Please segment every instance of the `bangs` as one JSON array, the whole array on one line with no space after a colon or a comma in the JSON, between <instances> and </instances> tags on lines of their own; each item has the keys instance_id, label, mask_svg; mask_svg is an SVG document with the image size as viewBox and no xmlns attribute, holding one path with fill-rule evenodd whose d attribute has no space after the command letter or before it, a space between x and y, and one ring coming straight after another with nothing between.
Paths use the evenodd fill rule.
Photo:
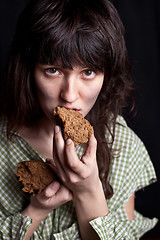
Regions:
<instances>
[{"instance_id":1,"label":"bangs","mask_svg":"<svg viewBox=\"0 0 160 240\"><path fill-rule=\"evenodd\" d=\"M55 40L55 36L51 37L47 40L46 41L47 37L44 37L44 40L40 43L36 52L37 54L36 58L40 63L45 64L53 64L56 62L60 62L64 68L68 68L72 69L74 67L72 66L80 65L78 66L83 65L90 68L94 70L99 70L97 71L103 72L105 63L104 59L106 59L106 50L103 49L103 45L100 41L96 35L96 32L92 33L77 32L72 35L73 36L68 37L67 35Z\"/></svg>"},{"instance_id":2,"label":"bangs","mask_svg":"<svg viewBox=\"0 0 160 240\"><path fill-rule=\"evenodd\" d=\"M36 63L49 64L53 65L57 62L61 63L63 67L72 69L75 65L82 65L94 70L104 72L107 76L111 76L119 63L123 57L121 51L124 47L121 43L122 29L119 25L119 21L112 20L109 9L110 6L112 12L113 10L107 1L99 0L100 1L86 0L76 1L74 0L58 1L35 0L35 6L33 1L31 1L31 7L29 4L29 9L26 9L21 16L17 29L16 43L19 47L25 62L29 62L33 69ZM39 1L41 1L43 7L40 7ZM31 17L28 22L28 16L32 16Z\"/></svg>"},{"instance_id":3,"label":"bangs","mask_svg":"<svg viewBox=\"0 0 160 240\"><path fill-rule=\"evenodd\" d=\"M67 68L73 68L74 65L84 65L95 70L104 71L105 64L108 53L109 48L106 39L103 34L104 30L101 25L96 22L88 17L81 17L81 21L80 19L73 19L77 17L74 13L72 17L66 17L66 19L59 19L56 21L46 21L43 26L41 22L41 31L38 32L38 36L35 30L36 40L34 48L35 49L34 54L37 61L43 64L53 64L57 61L60 61L63 66ZM51 22L50 26L46 25L47 22Z\"/></svg>"}]
</instances>

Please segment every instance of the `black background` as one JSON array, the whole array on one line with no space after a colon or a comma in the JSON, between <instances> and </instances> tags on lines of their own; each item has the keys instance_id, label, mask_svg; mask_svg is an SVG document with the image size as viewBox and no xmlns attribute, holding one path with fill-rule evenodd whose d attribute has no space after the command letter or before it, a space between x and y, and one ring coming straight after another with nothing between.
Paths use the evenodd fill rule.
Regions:
<instances>
[{"instance_id":1,"label":"black background","mask_svg":"<svg viewBox=\"0 0 160 240\"><path fill-rule=\"evenodd\" d=\"M159 184L160 176L160 158L159 154L160 144L160 125L159 123L160 109L159 105L160 101L160 93L159 95L160 83L160 0L111 0L117 9L125 26L126 32L126 42L130 61L132 64L136 88L136 92L135 96L137 104L137 113L135 117L128 118L128 123L142 140L147 148L150 155L157 174L158 182L147 187L136 194L136 209L147 217L156 217L160 219L160 182ZM0 101L3 102L3 89L4 83L3 76L5 71L5 67L8 56L9 49L15 30L15 25L19 14L29 0L1 0L0 7L0 88ZM156 227L148 233L147 236L160 236L160 223L158 223Z\"/></svg>"}]
</instances>

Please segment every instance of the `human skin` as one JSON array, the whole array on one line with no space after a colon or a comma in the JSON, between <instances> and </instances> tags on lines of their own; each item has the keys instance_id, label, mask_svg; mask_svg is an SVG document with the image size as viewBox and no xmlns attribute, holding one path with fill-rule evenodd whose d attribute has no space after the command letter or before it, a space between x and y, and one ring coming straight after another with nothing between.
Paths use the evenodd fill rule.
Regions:
<instances>
[{"instance_id":1,"label":"human skin","mask_svg":"<svg viewBox=\"0 0 160 240\"><path fill-rule=\"evenodd\" d=\"M74 144L70 139L65 143L63 139L61 131L59 127L54 125L53 120L53 107L61 106L79 111L84 116L86 116L93 106L102 88L104 78L104 74L100 72L95 72L83 66L74 66L73 69L68 69L64 68L59 64L53 65L48 65L36 64L34 75L36 89L39 103L44 114L42 119L31 128L30 129L23 127L20 133L31 145L35 149L44 157L52 159L50 161L61 180L61 184L57 182L54 182L50 185L41 193L35 197L31 197L30 205L22 212L23 215L31 217L33 221L26 234L25 239L28 240L42 220L47 216L49 212L74 198L77 217L82 239L85 240L91 239L95 240L100 238L90 226L89 221L99 217L107 215L109 212L101 182L99 178L98 169L96 158L97 142L93 134L90 139L85 153L80 162L75 151ZM128 204L129 210L130 208L130 204Z\"/></svg>"},{"instance_id":2,"label":"human skin","mask_svg":"<svg viewBox=\"0 0 160 240\"><path fill-rule=\"evenodd\" d=\"M47 120L53 119L53 108L60 106L80 111L83 116L86 116L93 106L99 94L102 87L104 78L104 74L100 72L95 72L88 68L84 66L76 66L71 69L62 68L60 64L55 64L55 66L47 65L37 64L35 70L35 83L39 102L42 109Z\"/></svg>"}]
</instances>

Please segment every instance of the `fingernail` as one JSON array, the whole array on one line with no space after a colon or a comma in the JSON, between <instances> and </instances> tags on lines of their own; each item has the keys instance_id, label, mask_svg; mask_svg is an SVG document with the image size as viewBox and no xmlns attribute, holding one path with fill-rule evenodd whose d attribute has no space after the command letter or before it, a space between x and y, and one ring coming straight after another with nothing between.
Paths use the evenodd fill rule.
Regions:
<instances>
[{"instance_id":1,"label":"fingernail","mask_svg":"<svg viewBox=\"0 0 160 240\"><path fill-rule=\"evenodd\" d=\"M52 189L58 189L60 187L60 183L56 181L54 181L54 183L53 181L51 185Z\"/></svg>"},{"instance_id":2,"label":"fingernail","mask_svg":"<svg viewBox=\"0 0 160 240\"><path fill-rule=\"evenodd\" d=\"M66 144L68 145L72 143L72 140L71 139L67 139Z\"/></svg>"},{"instance_id":3,"label":"fingernail","mask_svg":"<svg viewBox=\"0 0 160 240\"><path fill-rule=\"evenodd\" d=\"M59 131L59 126L55 126L55 133L58 133Z\"/></svg>"},{"instance_id":4,"label":"fingernail","mask_svg":"<svg viewBox=\"0 0 160 240\"><path fill-rule=\"evenodd\" d=\"M53 160L48 158L47 157L46 162L48 162L48 163L52 161Z\"/></svg>"}]
</instances>

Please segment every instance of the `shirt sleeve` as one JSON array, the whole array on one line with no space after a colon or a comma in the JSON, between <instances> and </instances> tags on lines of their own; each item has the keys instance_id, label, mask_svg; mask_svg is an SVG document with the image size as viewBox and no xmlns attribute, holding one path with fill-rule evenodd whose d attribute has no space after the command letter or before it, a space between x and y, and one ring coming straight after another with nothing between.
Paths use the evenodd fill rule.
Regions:
<instances>
[{"instance_id":1,"label":"shirt sleeve","mask_svg":"<svg viewBox=\"0 0 160 240\"><path fill-rule=\"evenodd\" d=\"M28 229L32 222L32 220L28 217L24 216L19 213L8 217L0 217L0 239L5 240L11 240L16 239L23 240Z\"/></svg>"},{"instance_id":2,"label":"shirt sleeve","mask_svg":"<svg viewBox=\"0 0 160 240\"><path fill-rule=\"evenodd\" d=\"M79 230L78 225L79 224L75 223L73 224L72 225L72 226L66 229L65 230L58 233L53 234L55 240L62 240L66 239L79 240L81 239ZM67 235L67 239L66 237Z\"/></svg>"},{"instance_id":3,"label":"shirt sleeve","mask_svg":"<svg viewBox=\"0 0 160 240\"><path fill-rule=\"evenodd\" d=\"M132 240L139 239L149 228L153 228L157 222L157 219L155 218L151 220L147 218L145 218L141 215L139 213L135 212L135 219L131 221L127 220L126 221L118 219L117 218L114 214L110 213L105 217L101 217L94 220L90 222L91 225L97 233L101 240L109 240L113 239L118 240Z\"/></svg>"},{"instance_id":4,"label":"shirt sleeve","mask_svg":"<svg viewBox=\"0 0 160 240\"><path fill-rule=\"evenodd\" d=\"M143 143L133 131L129 128L127 126L123 119L119 119L122 120L116 129L116 135L114 144L115 154L113 158L110 175L110 183L113 188L113 195L111 199L107 200L108 205L110 213L106 216L97 218L91 221L90 224L94 229L97 233L101 240L108 240L112 239L119 240L136 240L140 238L145 233L151 229L155 226L158 220L156 218L150 219L143 216L135 210L134 219L129 221L125 210L125 204L133 193L146 186L156 181L156 176L154 168L147 151Z\"/></svg>"},{"instance_id":5,"label":"shirt sleeve","mask_svg":"<svg viewBox=\"0 0 160 240\"><path fill-rule=\"evenodd\" d=\"M128 200L132 193L145 186L155 181L156 178L153 167L148 158L144 162L144 166L141 165L138 167L131 164L128 170L125 183L122 188L117 191L113 197L114 199L114 203L112 201L108 203L110 207L111 211L107 216L98 218L90 222L91 225L97 233L101 239L108 240L112 239L119 240L125 239L126 240L136 240L138 239L155 226L158 220L156 218L150 219L143 216L135 210L134 216L134 220L128 220L127 215L124 208L125 204ZM135 171L135 175L133 175L133 171ZM112 203L114 204L112 208Z\"/></svg>"}]
</instances>

